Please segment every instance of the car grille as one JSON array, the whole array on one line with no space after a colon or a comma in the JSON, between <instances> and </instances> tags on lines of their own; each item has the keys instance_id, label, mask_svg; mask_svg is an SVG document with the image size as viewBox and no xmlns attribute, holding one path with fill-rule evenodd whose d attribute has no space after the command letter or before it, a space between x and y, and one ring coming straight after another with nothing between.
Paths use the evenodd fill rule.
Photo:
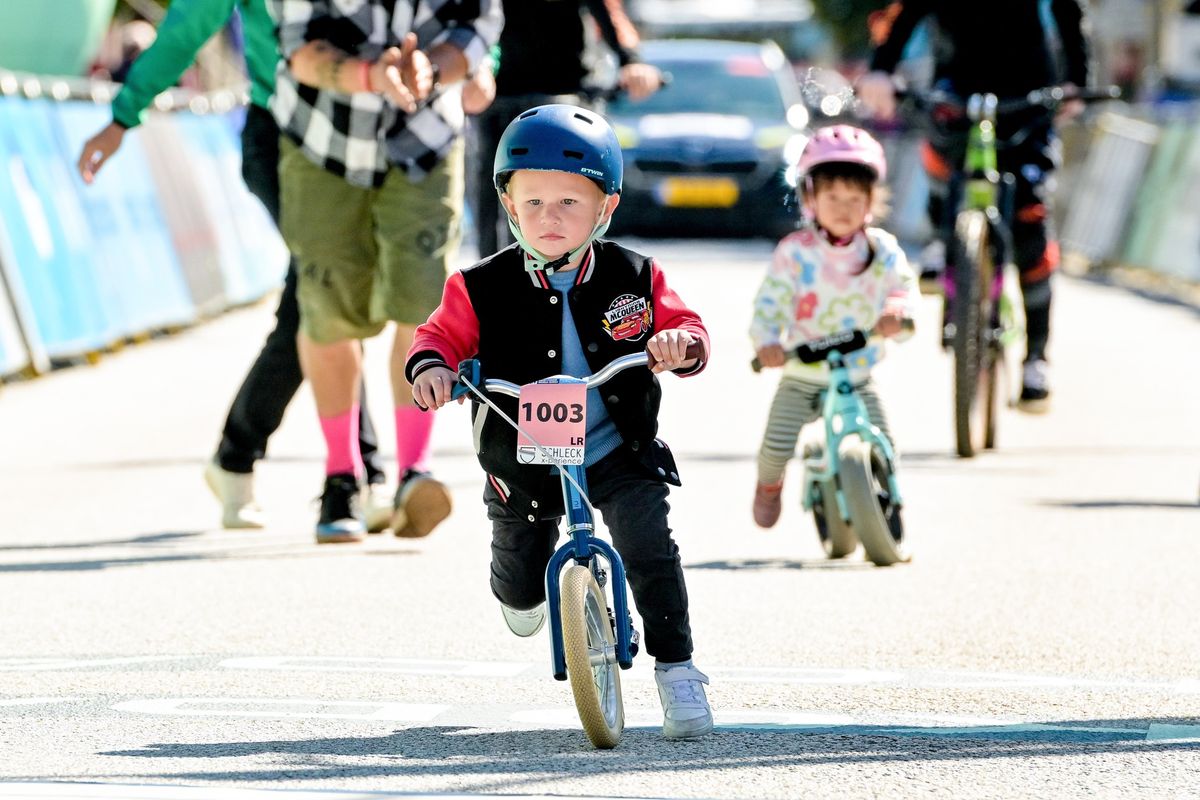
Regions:
<instances>
[{"instance_id":1,"label":"car grille","mask_svg":"<svg viewBox=\"0 0 1200 800\"><path fill-rule=\"evenodd\" d=\"M757 166L756 161L734 161L703 163L686 163L675 160L636 159L635 163L638 169L645 172L675 173L736 174L746 174L754 172Z\"/></svg>"}]
</instances>

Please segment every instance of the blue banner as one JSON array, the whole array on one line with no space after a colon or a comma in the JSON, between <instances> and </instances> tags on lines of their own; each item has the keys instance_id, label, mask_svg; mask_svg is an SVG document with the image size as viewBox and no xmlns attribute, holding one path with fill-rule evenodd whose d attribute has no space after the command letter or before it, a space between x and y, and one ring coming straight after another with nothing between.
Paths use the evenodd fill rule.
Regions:
<instances>
[{"instance_id":1,"label":"blue banner","mask_svg":"<svg viewBox=\"0 0 1200 800\"><path fill-rule=\"evenodd\" d=\"M99 271L111 282L121 310L119 325L123 334L134 334L192 322L196 316L171 239L142 145L139 128L127 132L119 150L105 165L91 186L85 185L75 169L70 169L71 181L80 198ZM63 153L79 155L85 141L112 121L109 108L88 103L68 102L56 105Z\"/></svg>"}]
</instances>

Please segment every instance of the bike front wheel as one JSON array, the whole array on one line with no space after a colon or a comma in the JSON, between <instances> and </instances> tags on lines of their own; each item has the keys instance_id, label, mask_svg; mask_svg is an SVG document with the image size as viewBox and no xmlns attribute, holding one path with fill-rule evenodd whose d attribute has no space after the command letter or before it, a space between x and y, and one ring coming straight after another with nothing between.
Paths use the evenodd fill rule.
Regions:
<instances>
[{"instance_id":1,"label":"bike front wheel","mask_svg":"<svg viewBox=\"0 0 1200 800\"><path fill-rule=\"evenodd\" d=\"M989 222L983 211L967 209L957 219L951 259L953 268L955 293L952 303L954 374L954 395L956 451L959 456L972 457L981 450L995 446L999 369L990 329L992 320L990 291L995 272L989 236Z\"/></svg>"},{"instance_id":2,"label":"bike front wheel","mask_svg":"<svg viewBox=\"0 0 1200 800\"><path fill-rule=\"evenodd\" d=\"M613 626L605 598L590 569L580 565L573 565L565 571L561 585L561 616L564 652L568 675L578 712L585 732L594 746L603 749L615 747L621 736L624 725L623 705Z\"/></svg>"},{"instance_id":3,"label":"bike front wheel","mask_svg":"<svg viewBox=\"0 0 1200 800\"><path fill-rule=\"evenodd\" d=\"M887 566L912 560L905 546L903 526L899 507L895 502L890 489L891 466L878 448L856 435L848 435L842 442L839 453L841 459L839 476L852 527L862 545L867 558L877 566Z\"/></svg>"}]
</instances>

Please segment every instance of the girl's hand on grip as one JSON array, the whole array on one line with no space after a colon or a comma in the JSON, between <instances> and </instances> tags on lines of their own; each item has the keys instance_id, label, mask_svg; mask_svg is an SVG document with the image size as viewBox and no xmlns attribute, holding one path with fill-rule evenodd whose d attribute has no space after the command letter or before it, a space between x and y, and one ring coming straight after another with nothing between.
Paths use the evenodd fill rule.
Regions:
<instances>
[{"instance_id":1,"label":"girl's hand on grip","mask_svg":"<svg viewBox=\"0 0 1200 800\"><path fill-rule=\"evenodd\" d=\"M781 345L777 343L763 346L757 350L756 354L759 362L762 367L781 367L785 364L786 358L785 353Z\"/></svg>"}]
</instances>

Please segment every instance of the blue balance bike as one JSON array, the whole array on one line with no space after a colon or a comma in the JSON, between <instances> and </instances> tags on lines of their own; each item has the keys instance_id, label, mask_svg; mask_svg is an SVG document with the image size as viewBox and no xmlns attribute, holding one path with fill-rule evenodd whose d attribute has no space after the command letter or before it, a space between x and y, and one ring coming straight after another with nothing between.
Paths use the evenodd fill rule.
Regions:
<instances>
[{"instance_id":1,"label":"blue balance bike","mask_svg":"<svg viewBox=\"0 0 1200 800\"><path fill-rule=\"evenodd\" d=\"M535 441L531 444L557 468L561 479L569 540L552 555L546 571L547 611L551 641L552 674L556 680L570 680L576 708L588 738L595 747L605 749L616 747L625 726L619 669L629 669L638 650L638 636L633 627L627 598L625 570L619 554L609 543L596 536L593 513L588 496L582 448L575 463L565 463ZM484 403L520 432L524 429L487 398L489 392L520 398L522 386L498 379L482 379L478 359L461 362L452 396L457 399L473 392L473 401ZM623 369L648 366L651 358L644 352L623 356L586 379L558 375L537 383L575 384L590 389L602 385ZM699 355L689 348L689 357Z\"/></svg>"}]
</instances>

